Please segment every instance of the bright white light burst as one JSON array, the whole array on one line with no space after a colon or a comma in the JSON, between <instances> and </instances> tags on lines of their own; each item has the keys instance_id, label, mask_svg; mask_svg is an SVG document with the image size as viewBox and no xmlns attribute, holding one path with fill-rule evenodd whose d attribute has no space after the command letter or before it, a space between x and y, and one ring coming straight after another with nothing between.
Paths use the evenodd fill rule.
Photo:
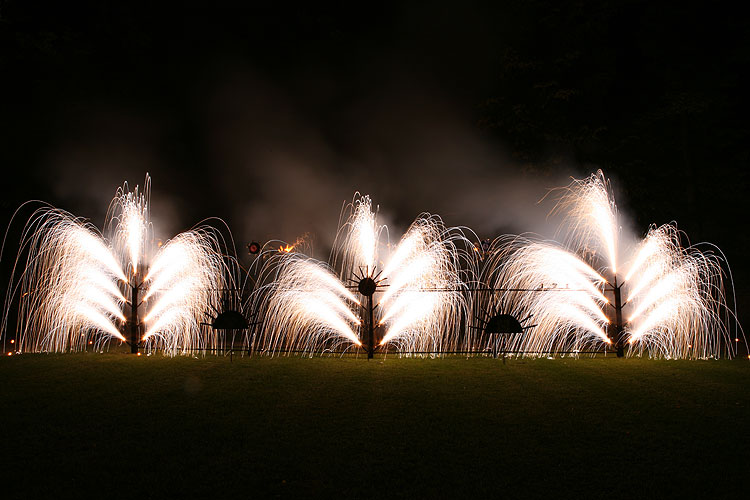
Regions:
<instances>
[{"instance_id":1,"label":"bright white light burst","mask_svg":"<svg viewBox=\"0 0 750 500\"><path fill-rule=\"evenodd\" d=\"M422 213L391 252L387 239L383 241L386 228L377 224L377 215L368 196L360 196L349 206L350 214L339 230L335 244L331 268L300 255L283 256L277 267L277 277L264 307L266 341L263 348L272 351L288 349L312 353L326 350L362 346L364 342L364 298L356 292L357 279L370 276L380 282L375 295L374 322L379 346L392 345L402 353L446 350L455 345L460 317L465 311L464 286L459 277L459 265L451 235L438 217Z\"/></svg>"},{"instance_id":2,"label":"bright white light burst","mask_svg":"<svg viewBox=\"0 0 750 500\"><path fill-rule=\"evenodd\" d=\"M14 270L21 273L18 286L10 290L6 306L6 319L15 292L19 293L18 340L19 351L50 351L83 350L90 341L100 346L112 338L130 342L130 328L137 316L137 342L147 349L162 348L169 354L205 348L207 342L201 332L201 320L209 309L216 306L216 290L226 287L225 267L216 233L210 228L200 228L181 233L158 249L154 244L149 217L150 180L147 176L144 190L128 191L127 184L119 189L109 208L104 236L93 226L61 210L50 207L36 210L24 229L21 248ZM25 254L25 265L20 265Z\"/></svg>"},{"instance_id":3,"label":"bright white light burst","mask_svg":"<svg viewBox=\"0 0 750 500\"><path fill-rule=\"evenodd\" d=\"M696 358L719 357L722 344L732 349L721 259L709 251L703 252L694 247L680 245L684 236L671 224L650 228L645 238L633 248L622 248L617 212L607 180L600 171L586 179L575 181L565 189L554 211L565 215L561 230L565 232L564 245L522 236L503 241L493 258L497 268L493 275L492 287L504 290L502 300L516 317L531 317L535 327L518 340L514 348L527 353L567 352L593 348L619 341L630 346L629 354L673 358ZM619 286L621 294L620 311L623 317L618 330L615 291ZM618 258L624 257L624 265L618 265ZM627 272L618 272L622 266Z\"/></svg>"}]
</instances>

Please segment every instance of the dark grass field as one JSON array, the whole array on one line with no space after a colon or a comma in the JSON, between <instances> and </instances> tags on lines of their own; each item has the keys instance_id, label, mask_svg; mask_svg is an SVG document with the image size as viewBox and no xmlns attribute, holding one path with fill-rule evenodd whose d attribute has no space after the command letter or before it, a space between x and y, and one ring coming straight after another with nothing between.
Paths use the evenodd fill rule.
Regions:
<instances>
[{"instance_id":1,"label":"dark grass field","mask_svg":"<svg viewBox=\"0 0 750 500\"><path fill-rule=\"evenodd\" d=\"M749 472L750 364L747 360L686 362L610 358L500 361L482 358L415 359L261 358L191 358L137 357L121 354L77 354L73 355L25 355L0 358L3 492L15 497L194 497L479 497L722 497L747 498Z\"/></svg>"}]
</instances>

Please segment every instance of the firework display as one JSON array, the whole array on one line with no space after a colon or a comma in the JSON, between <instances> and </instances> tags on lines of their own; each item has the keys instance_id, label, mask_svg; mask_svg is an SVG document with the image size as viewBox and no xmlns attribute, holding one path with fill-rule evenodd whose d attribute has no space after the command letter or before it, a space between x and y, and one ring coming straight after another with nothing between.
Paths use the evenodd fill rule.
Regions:
<instances>
[{"instance_id":1,"label":"firework display","mask_svg":"<svg viewBox=\"0 0 750 500\"><path fill-rule=\"evenodd\" d=\"M465 310L464 292L456 250L450 234L438 217L423 214L412 224L398 244L391 246L387 240L385 227L377 224L377 215L368 196L358 196L349 207L349 215L341 226L335 243L331 267L298 254L289 254L276 263L277 275L262 306L265 325L263 348L272 351L286 349L314 352L361 346L366 343L370 349L391 345L401 352L437 352L454 348L458 323ZM366 330L373 335L373 339L366 338Z\"/></svg>"},{"instance_id":2,"label":"firework display","mask_svg":"<svg viewBox=\"0 0 750 500\"><path fill-rule=\"evenodd\" d=\"M206 225L179 234L162 245L155 240L150 216L150 178L141 189L120 188L110 205L103 231L67 212L49 206L36 211L25 225L6 300L4 327L7 336L9 314L17 306L18 318L14 340L17 351L57 352L106 347L112 340L129 343L132 351L159 349L171 355L216 347L217 337L206 330L206 319L229 312L237 316L247 351L316 353L331 352L396 352L400 354L481 353L504 351L528 357L611 350L623 355L700 359L734 355L733 312L725 297L726 266L719 249L692 246L674 224L650 227L642 240L625 234L609 183L601 171L560 189L551 216L561 218L557 234L551 241L529 234L482 241L468 228L447 228L439 216L422 213L394 244L388 227L379 223L378 210L369 196L358 195L343 209L329 262L315 260L304 236L292 244L278 241L252 244L254 259L246 274L252 290L237 289L239 263L227 257L221 234Z\"/></svg>"},{"instance_id":3,"label":"firework display","mask_svg":"<svg viewBox=\"0 0 750 500\"><path fill-rule=\"evenodd\" d=\"M119 189L109 208L103 235L92 225L62 210L47 207L36 211L24 229L21 248L14 270L20 274L17 287L10 289L7 304L11 304L14 293L18 293L17 349L21 351L59 352L84 349L88 344L101 348L113 339L128 342L135 353L140 346L146 349L159 348L170 354L206 348L207 339L201 332L201 322L210 308L216 308L216 290L226 287L226 274L218 236L210 227L198 228L179 234L159 247L155 242L149 216L150 181L147 176L144 188L128 191L127 184ZM6 305L6 322L9 311Z\"/></svg>"},{"instance_id":4,"label":"firework display","mask_svg":"<svg viewBox=\"0 0 750 500\"><path fill-rule=\"evenodd\" d=\"M621 232L618 213L607 181L601 171L585 179L575 181L563 189L553 213L564 215L560 229L562 243L524 236L501 239L493 256L492 287L502 291L502 300L515 317L532 317L536 326L516 342L512 349L527 353L574 352L611 346L622 356L627 346L631 355L647 353L652 356L670 358L696 358L719 357L722 344L730 348L729 315L724 290L722 260L712 252L681 244L684 235L672 224L652 228L641 242L625 246Z\"/></svg>"}]
</instances>

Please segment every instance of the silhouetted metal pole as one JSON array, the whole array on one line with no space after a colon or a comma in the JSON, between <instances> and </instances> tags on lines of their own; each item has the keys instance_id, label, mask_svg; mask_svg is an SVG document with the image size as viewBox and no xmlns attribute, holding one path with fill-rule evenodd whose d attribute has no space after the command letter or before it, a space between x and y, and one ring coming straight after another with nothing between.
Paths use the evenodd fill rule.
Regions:
<instances>
[{"instance_id":1,"label":"silhouetted metal pole","mask_svg":"<svg viewBox=\"0 0 750 500\"><path fill-rule=\"evenodd\" d=\"M130 330L130 338L131 354L137 354L139 349L138 322L138 313L139 287L136 281L131 287L131 305Z\"/></svg>"},{"instance_id":2,"label":"silhouetted metal pole","mask_svg":"<svg viewBox=\"0 0 750 500\"><path fill-rule=\"evenodd\" d=\"M375 345L375 336L374 332L375 328L374 321L374 314L373 295L377 288L377 283L372 277L368 276L362 278L358 284L358 290L365 298L366 296L365 315L366 341L367 359L372 359L374 355Z\"/></svg>"},{"instance_id":3,"label":"silhouetted metal pole","mask_svg":"<svg viewBox=\"0 0 750 500\"><path fill-rule=\"evenodd\" d=\"M367 357L368 359L372 359L374 355L375 345L374 324L373 298L371 294L367 298L367 336L368 340Z\"/></svg>"},{"instance_id":4,"label":"silhouetted metal pole","mask_svg":"<svg viewBox=\"0 0 750 500\"><path fill-rule=\"evenodd\" d=\"M624 329L622 311L623 306L621 296L621 284L619 287L617 281L617 276L615 276L613 290L614 298L615 320L615 325L614 340L617 357L624 357L624 334L623 336Z\"/></svg>"}]
</instances>

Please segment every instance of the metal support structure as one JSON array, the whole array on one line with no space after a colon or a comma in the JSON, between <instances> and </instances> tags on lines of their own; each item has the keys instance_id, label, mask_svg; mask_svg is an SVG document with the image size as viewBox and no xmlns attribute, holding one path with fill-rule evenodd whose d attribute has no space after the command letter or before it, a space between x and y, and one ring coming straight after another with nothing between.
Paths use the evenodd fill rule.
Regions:
<instances>
[{"instance_id":1,"label":"metal support structure","mask_svg":"<svg viewBox=\"0 0 750 500\"><path fill-rule=\"evenodd\" d=\"M357 286L358 291L366 298L365 309L365 330L367 359L373 359L374 353L376 347L375 342L374 308L376 307L373 303L373 296L378 286L377 282L370 274L366 274L360 280Z\"/></svg>"},{"instance_id":2,"label":"metal support structure","mask_svg":"<svg viewBox=\"0 0 750 500\"><path fill-rule=\"evenodd\" d=\"M614 338L612 339L615 347L617 357L624 357L625 341L623 333L624 329L622 310L624 305L622 302L621 293L621 284L618 285L617 280L617 276L614 277L614 285L612 289L614 297L615 323L614 324Z\"/></svg>"},{"instance_id":3,"label":"metal support structure","mask_svg":"<svg viewBox=\"0 0 750 500\"><path fill-rule=\"evenodd\" d=\"M132 354L137 354L139 349L138 322L139 324L138 315L139 287L136 283L131 286L131 315L129 324L130 334L130 345Z\"/></svg>"},{"instance_id":4,"label":"metal support structure","mask_svg":"<svg viewBox=\"0 0 750 500\"><path fill-rule=\"evenodd\" d=\"M375 328L374 323L374 316L373 299L372 295L366 296L367 320L366 324L367 332L367 358L372 359L374 355L375 345L375 337L374 332Z\"/></svg>"},{"instance_id":5,"label":"metal support structure","mask_svg":"<svg viewBox=\"0 0 750 500\"><path fill-rule=\"evenodd\" d=\"M129 332L129 346L130 344L132 354L138 354L140 343L139 329L140 323L138 311L140 304L140 299L139 294L142 283L139 280L139 274L135 273L131 284L130 285L131 290L130 311L130 318L127 324Z\"/></svg>"}]
</instances>

